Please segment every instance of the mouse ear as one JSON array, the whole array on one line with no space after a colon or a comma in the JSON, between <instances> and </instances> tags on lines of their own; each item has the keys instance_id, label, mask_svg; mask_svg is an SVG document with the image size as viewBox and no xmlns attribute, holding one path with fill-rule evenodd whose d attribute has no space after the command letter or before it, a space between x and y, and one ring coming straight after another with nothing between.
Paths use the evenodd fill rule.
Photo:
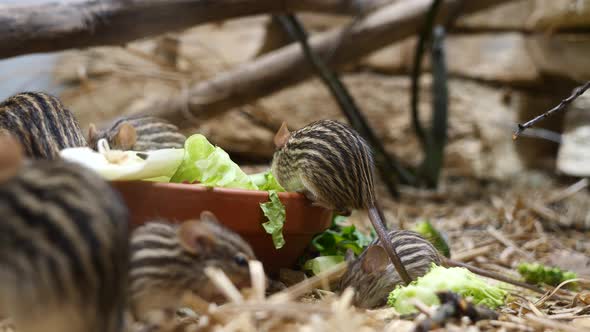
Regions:
<instances>
[{"instance_id":1,"label":"mouse ear","mask_svg":"<svg viewBox=\"0 0 590 332\"><path fill-rule=\"evenodd\" d=\"M132 125L125 121L119 128L115 136L115 144L119 149L124 150L131 150L136 143L137 139L137 134L135 129Z\"/></svg>"},{"instance_id":2,"label":"mouse ear","mask_svg":"<svg viewBox=\"0 0 590 332\"><path fill-rule=\"evenodd\" d=\"M274 137L274 143L276 148L280 148L284 146L287 142L290 137L290 133L288 129L287 125L285 121L283 121L281 126L277 132Z\"/></svg>"},{"instance_id":3,"label":"mouse ear","mask_svg":"<svg viewBox=\"0 0 590 332\"><path fill-rule=\"evenodd\" d=\"M365 255L363 257L361 263L362 270L366 273L371 273L383 271L388 265L390 261L388 256L385 250L382 246L378 245L372 245L366 249Z\"/></svg>"},{"instance_id":4,"label":"mouse ear","mask_svg":"<svg viewBox=\"0 0 590 332\"><path fill-rule=\"evenodd\" d=\"M215 215L211 212L207 210L203 211L202 211L200 215L200 220L203 221L211 222L219 224L219 221Z\"/></svg>"},{"instance_id":5,"label":"mouse ear","mask_svg":"<svg viewBox=\"0 0 590 332\"><path fill-rule=\"evenodd\" d=\"M88 132L88 141L97 141L98 137L98 131L94 123L90 123L89 125Z\"/></svg>"},{"instance_id":6,"label":"mouse ear","mask_svg":"<svg viewBox=\"0 0 590 332\"><path fill-rule=\"evenodd\" d=\"M13 135L6 131L0 131L0 182L7 180L16 174L22 165L24 158L24 154L22 146L19 140L16 139Z\"/></svg>"},{"instance_id":7,"label":"mouse ear","mask_svg":"<svg viewBox=\"0 0 590 332\"><path fill-rule=\"evenodd\" d=\"M195 220L190 220L182 223L178 229L177 234L181 247L190 253L195 254L211 251L215 242L214 234L208 231L207 228L200 225L201 221Z\"/></svg>"}]
</instances>

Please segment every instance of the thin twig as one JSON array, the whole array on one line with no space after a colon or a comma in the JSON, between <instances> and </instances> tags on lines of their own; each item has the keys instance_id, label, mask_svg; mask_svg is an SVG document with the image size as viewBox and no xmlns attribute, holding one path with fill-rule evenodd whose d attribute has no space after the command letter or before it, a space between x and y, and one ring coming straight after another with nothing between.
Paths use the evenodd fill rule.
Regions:
<instances>
[{"instance_id":1,"label":"thin twig","mask_svg":"<svg viewBox=\"0 0 590 332\"><path fill-rule=\"evenodd\" d=\"M571 325L566 324L546 318L540 317L530 313L525 315L525 319L543 326L553 329L570 332L587 332L587 330L575 327Z\"/></svg>"},{"instance_id":2,"label":"thin twig","mask_svg":"<svg viewBox=\"0 0 590 332\"><path fill-rule=\"evenodd\" d=\"M314 288L320 285L325 280L331 281L341 276L347 267L347 263L343 262L319 274L308 279L306 279L286 289L272 295L268 298L271 302L276 303L282 303L288 300L294 299L310 291Z\"/></svg>"},{"instance_id":3,"label":"thin twig","mask_svg":"<svg viewBox=\"0 0 590 332\"><path fill-rule=\"evenodd\" d=\"M586 178L580 180L568 187L562 190L545 201L545 205L556 203L567 198L588 187L590 181Z\"/></svg>"},{"instance_id":4,"label":"thin twig","mask_svg":"<svg viewBox=\"0 0 590 332\"><path fill-rule=\"evenodd\" d=\"M501 327L510 330L516 329L529 332L533 332L535 328L529 327L529 326L514 322L501 321L497 320L492 320L488 322L493 326Z\"/></svg>"},{"instance_id":5,"label":"thin twig","mask_svg":"<svg viewBox=\"0 0 590 332\"><path fill-rule=\"evenodd\" d=\"M535 303L536 306L540 306L543 304L552 297L563 287L567 284L580 281L583 282L590 282L590 280L589 280L582 278L577 278L573 279L570 279L565 281L561 283L554 289L551 292L540 299Z\"/></svg>"},{"instance_id":6,"label":"thin twig","mask_svg":"<svg viewBox=\"0 0 590 332\"><path fill-rule=\"evenodd\" d=\"M505 276L491 271L486 270L467 264L451 260L446 260L446 263L450 266L460 267L465 268L470 271L476 274L489 278L507 283L516 286L530 290L540 294L545 294L545 291L533 285L528 284Z\"/></svg>"},{"instance_id":7,"label":"thin twig","mask_svg":"<svg viewBox=\"0 0 590 332\"><path fill-rule=\"evenodd\" d=\"M423 302L420 299L416 298L412 298L410 302L416 309L425 315L429 318L431 318L433 315L433 310L432 310Z\"/></svg>"},{"instance_id":8,"label":"thin twig","mask_svg":"<svg viewBox=\"0 0 590 332\"><path fill-rule=\"evenodd\" d=\"M476 257L489 253L491 249L495 247L495 242L494 244L490 244L463 251L452 255L453 260L460 262L468 261Z\"/></svg>"},{"instance_id":9,"label":"thin twig","mask_svg":"<svg viewBox=\"0 0 590 332\"><path fill-rule=\"evenodd\" d=\"M570 96L562 100L558 105L546 112L534 118L523 124L518 124L518 128L513 135L513 140L516 140L520 134L528 128L532 127L537 122L544 119L557 112L561 111L567 107L572 102L590 88L590 81L588 81L583 85L575 88Z\"/></svg>"},{"instance_id":10,"label":"thin twig","mask_svg":"<svg viewBox=\"0 0 590 332\"><path fill-rule=\"evenodd\" d=\"M501 243L505 245L507 247L511 247L513 248L522 255L532 260L535 259L533 255L525 251L518 246L512 241L507 238L502 234L496 230L492 227L488 227L486 231Z\"/></svg>"}]
</instances>

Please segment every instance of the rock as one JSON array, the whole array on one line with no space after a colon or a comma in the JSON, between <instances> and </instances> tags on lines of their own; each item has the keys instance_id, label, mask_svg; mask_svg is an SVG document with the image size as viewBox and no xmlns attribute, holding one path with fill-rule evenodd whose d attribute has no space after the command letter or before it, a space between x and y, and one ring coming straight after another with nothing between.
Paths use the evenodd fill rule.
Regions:
<instances>
[{"instance_id":1,"label":"rock","mask_svg":"<svg viewBox=\"0 0 590 332\"><path fill-rule=\"evenodd\" d=\"M532 35L527 41L527 45L532 59L537 68L541 71L558 76L567 77L582 82L590 79L590 39L590 35L586 34L567 34L545 35Z\"/></svg>"},{"instance_id":2,"label":"rock","mask_svg":"<svg viewBox=\"0 0 590 332\"><path fill-rule=\"evenodd\" d=\"M590 27L590 0L535 0L533 9L527 22L527 26L532 29L539 30L544 30L571 29L576 28L580 29Z\"/></svg>"},{"instance_id":3,"label":"rock","mask_svg":"<svg viewBox=\"0 0 590 332\"><path fill-rule=\"evenodd\" d=\"M538 81L541 75L527 48L527 39L522 33L501 33L495 34L489 33L469 35L449 35L445 41L446 59L449 72L455 75L489 81L508 83L516 85L521 84L532 84ZM364 59L363 64L385 72L396 73L402 72L410 73L412 69L416 39L412 38L376 52ZM424 70L430 70L429 53L425 57Z\"/></svg>"},{"instance_id":4,"label":"rock","mask_svg":"<svg viewBox=\"0 0 590 332\"><path fill-rule=\"evenodd\" d=\"M203 123L191 132L199 132L208 138L212 143L221 147L234 156L238 155L243 159L255 160L264 159L270 159L274 151L273 139L274 133L253 123L243 114L236 110L214 118Z\"/></svg>"},{"instance_id":5,"label":"rock","mask_svg":"<svg viewBox=\"0 0 590 332\"><path fill-rule=\"evenodd\" d=\"M523 1L516 1L500 5L478 13L472 14L458 20L457 25L461 28L479 31L484 30L525 30L534 31L553 30L569 28L586 28L590 26L590 0L525 0Z\"/></svg>"},{"instance_id":6,"label":"rock","mask_svg":"<svg viewBox=\"0 0 590 332\"><path fill-rule=\"evenodd\" d=\"M590 176L590 92L587 91L575 100L568 108L565 117L564 132L562 136L563 141L559 149L557 160L557 167L559 171L572 176L586 177Z\"/></svg>"},{"instance_id":7,"label":"rock","mask_svg":"<svg viewBox=\"0 0 590 332\"><path fill-rule=\"evenodd\" d=\"M493 7L487 10L465 16L457 20L457 26L464 29L468 29L480 31L483 30L522 30L524 27L535 5L534 0L527 0L525 1L515 1Z\"/></svg>"}]
</instances>

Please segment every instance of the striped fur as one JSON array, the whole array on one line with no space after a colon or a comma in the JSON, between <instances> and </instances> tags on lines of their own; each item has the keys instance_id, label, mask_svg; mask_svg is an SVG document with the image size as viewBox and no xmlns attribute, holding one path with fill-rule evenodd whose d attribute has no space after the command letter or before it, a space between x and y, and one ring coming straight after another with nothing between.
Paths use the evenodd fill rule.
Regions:
<instances>
[{"instance_id":1,"label":"striped fur","mask_svg":"<svg viewBox=\"0 0 590 332\"><path fill-rule=\"evenodd\" d=\"M374 204L374 169L371 149L363 138L346 125L330 120L321 120L311 123L305 127L291 133L289 139L286 144L275 152L271 168L273 174L284 188L289 191L305 192L310 199L329 209L345 214L352 209L366 209Z\"/></svg>"},{"instance_id":2,"label":"striped fur","mask_svg":"<svg viewBox=\"0 0 590 332\"><path fill-rule=\"evenodd\" d=\"M204 299L210 301L221 301L220 295L203 272L206 267L216 267L222 269L238 288L249 285L249 270L247 261L255 259L254 253L249 245L239 236L215 221L201 218L201 221L185 221L197 227L201 237L192 240L196 248L196 252L190 252L182 245L179 230L184 226L163 221L159 221L148 223L136 229L132 234L131 247L132 252L130 276L130 287L131 309L136 318L142 319L152 310L177 309L183 293L192 291Z\"/></svg>"},{"instance_id":3,"label":"striped fur","mask_svg":"<svg viewBox=\"0 0 590 332\"><path fill-rule=\"evenodd\" d=\"M178 127L164 120L155 117L142 115L132 115L117 119L111 124L109 128L94 135L92 134L89 135L89 145L96 150L98 140L103 138L106 139L112 149L122 149L122 147L118 146L116 137L122 124L127 123L134 127L136 132L137 138L135 145L130 149L136 151L146 151L170 148L183 148L186 137L178 131Z\"/></svg>"},{"instance_id":4,"label":"striped fur","mask_svg":"<svg viewBox=\"0 0 590 332\"><path fill-rule=\"evenodd\" d=\"M46 331L51 332L113 332L121 330L126 297L128 254L127 210L117 193L97 175L72 163L59 160L30 160L25 162L14 176L0 182L0 312L12 317L20 332Z\"/></svg>"},{"instance_id":5,"label":"striped fur","mask_svg":"<svg viewBox=\"0 0 590 332\"><path fill-rule=\"evenodd\" d=\"M65 148L86 146L87 144L77 121L70 111L66 109L57 98L48 94L39 92L24 92L13 96L0 103L0 131L8 131L18 138L22 144L26 156L36 159L55 159L59 157L59 151Z\"/></svg>"},{"instance_id":6,"label":"striped fur","mask_svg":"<svg viewBox=\"0 0 590 332\"><path fill-rule=\"evenodd\" d=\"M364 260L367 259L367 249L355 261L349 262L349 266L340 283L340 289L343 290L349 287L353 287L355 291L355 296L353 301L356 306L364 308L374 308L385 304L389 293L402 281L395 269L388 261L385 270L370 272L363 270L362 265ZM413 280L427 273L433 262L440 266L443 260L432 244L417 233L411 231L404 230L389 232L389 237L408 273ZM380 242L376 239L370 246L376 245Z\"/></svg>"}]
</instances>

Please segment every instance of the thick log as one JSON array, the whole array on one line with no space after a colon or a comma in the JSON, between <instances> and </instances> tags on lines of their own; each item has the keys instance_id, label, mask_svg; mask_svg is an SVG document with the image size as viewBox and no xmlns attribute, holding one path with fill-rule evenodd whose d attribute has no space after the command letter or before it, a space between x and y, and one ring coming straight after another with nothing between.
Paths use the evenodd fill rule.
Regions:
<instances>
[{"instance_id":1,"label":"thick log","mask_svg":"<svg viewBox=\"0 0 590 332\"><path fill-rule=\"evenodd\" d=\"M313 74L313 69L307 62L298 44L292 44L266 54L250 62L193 86L181 97L156 103L141 110L167 119L185 128L191 126L191 119L212 116L271 94L306 79ZM431 0L411 0L398 2L380 9L358 21L352 26L328 31L311 37L309 41L311 48L333 68L358 59L390 44L415 34L423 22L424 16L430 4ZM511 0L463 1L463 14L476 12ZM450 7L458 4L458 0L445 0L438 20L444 20Z\"/></svg>"},{"instance_id":2,"label":"thick log","mask_svg":"<svg viewBox=\"0 0 590 332\"><path fill-rule=\"evenodd\" d=\"M268 13L280 13L304 11L343 14L357 14L361 11L369 10L381 4L384 0L285 0L281 1L273 0L136 0L129 1L112 0L90 0L81 2L72 2L56 1L42 4L0 5L0 58L4 58L31 53L56 51L73 48L81 48L93 46L120 45L136 39L153 36L169 31L187 28L198 24L244 16Z\"/></svg>"}]
</instances>

